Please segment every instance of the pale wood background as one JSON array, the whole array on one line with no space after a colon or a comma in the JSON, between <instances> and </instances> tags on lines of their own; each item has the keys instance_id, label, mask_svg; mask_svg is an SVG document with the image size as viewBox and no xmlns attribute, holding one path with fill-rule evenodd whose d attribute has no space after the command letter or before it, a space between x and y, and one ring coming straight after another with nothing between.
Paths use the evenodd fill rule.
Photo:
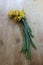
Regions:
<instances>
[{"instance_id":1,"label":"pale wood background","mask_svg":"<svg viewBox=\"0 0 43 65\"><path fill-rule=\"evenodd\" d=\"M43 65L43 0L0 0L0 65ZM28 20L28 24L31 26L33 33L35 37L35 41L37 48L37 50L35 50L32 48L31 47L32 51L32 60L30 61L31 60L26 60L25 56L22 54L20 52L22 44L22 34L20 26L14 23L13 21L9 20L8 16L7 15L8 11L13 9L20 9L18 10L24 9ZM18 44L17 40L21 40L20 41Z\"/></svg>"}]
</instances>

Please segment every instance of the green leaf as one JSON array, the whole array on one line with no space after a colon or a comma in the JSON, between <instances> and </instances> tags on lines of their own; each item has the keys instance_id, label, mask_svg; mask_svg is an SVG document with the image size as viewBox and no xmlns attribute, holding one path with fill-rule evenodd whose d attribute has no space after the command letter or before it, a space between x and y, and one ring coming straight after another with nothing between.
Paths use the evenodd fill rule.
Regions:
<instances>
[{"instance_id":1,"label":"green leaf","mask_svg":"<svg viewBox=\"0 0 43 65\"><path fill-rule=\"evenodd\" d=\"M34 38L34 36L32 35L33 34L28 32L28 35L29 33L31 37Z\"/></svg>"},{"instance_id":2,"label":"green leaf","mask_svg":"<svg viewBox=\"0 0 43 65\"><path fill-rule=\"evenodd\" d=\"M37 49L31 38L29 34L28 35L30 39L31 45L36 49Z\"/></svg>"}]
</instances>

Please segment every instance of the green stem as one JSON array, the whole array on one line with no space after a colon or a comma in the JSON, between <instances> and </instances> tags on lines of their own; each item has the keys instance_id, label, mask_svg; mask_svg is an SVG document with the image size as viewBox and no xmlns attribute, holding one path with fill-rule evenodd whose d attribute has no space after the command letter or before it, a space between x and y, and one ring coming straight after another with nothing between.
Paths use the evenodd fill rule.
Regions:
<instances>
[{"instance_id":1,"label":"green stem","mask_svg":"<svg viewBox=\"0 0 43 65\"><path fill-rule=\"evenodd\" d=\"M26 35L24 31L24 28L23 30L23 42L22 51L25 53L27 50L27 46L26 39Z\"/></svg>"},{"instance_id":2,"label":"green stem","mask_svg":"<svg viewBox=\"0 0 43 65\"><path fill-rule=\"evenodd\" d=\"M30 45L32 45L36 50L36 47L33 42L31 38L32 36L32 32L29 26L27 25L25 20L22 20L22 24L24 36L23 39L24 43L23 44L22 51L25 52L26 57L27 59L31 59L32 54L31 53L31 49Z\"/></svg>"},{"instance_id":3,"label":"green stem","mask_svg":"<svg viewBox=\"0 0 43 65\"><path fill-rule=\"evenodd\" d=\"M30 27L28 26L27 21L22 19L22 23L23 25L27 30L27 31L30 35L30 36L34 38L33 34L32 36L32 31Z\"/></svg>"},{"instance_id":4,"label":"green stem","mask_svg":"<svg viewBox=\"0 0 43 65\"><path fill-rule=\"evenodd\" d=\"M34 48L36 49L36 47L31 38L32 37L33 37L32 33L28 31L27 26L29 25L26 26L25 22L27 21L23 20L22 23L22 24L25 28L29 37L31 43ZM29 27L28 26L28 28L29 28Z\"/></svg>"},{"instance_id":5,"label":"green stem","mask_svg":"<svg viewBox=\"0 0 43 65\"><path fill-rule=\"evenodd\" d=\"M31 59L31 53L30 42L27 32L24 26L23 25L23 29L25 33L26 37L26 41L27 45L25 46L27 46L26 49L27 47L26 56L27 59Z\"/></svg>"},{"instance_id":6,"label":"green stem","mask_svg":"<svg viewBox=\"0 0 43 65\"><path fill-rule=\"evenodd\" d=\"M30 28L26 22L26 20L22 19L22 22L24 26L25 26L28 31L28 32L32 32L31 28Z\"/></svg>"}]
</instances>

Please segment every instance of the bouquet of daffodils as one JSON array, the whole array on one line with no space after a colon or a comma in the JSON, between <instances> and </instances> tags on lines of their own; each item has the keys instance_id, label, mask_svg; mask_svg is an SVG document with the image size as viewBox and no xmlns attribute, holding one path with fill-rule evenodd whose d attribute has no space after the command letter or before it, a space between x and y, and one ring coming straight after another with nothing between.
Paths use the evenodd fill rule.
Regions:
<instances>
[{"instance_id":1,"label":"bouquet of daffodils","mask_svg":"<svg viewBox=\"0 0 43 65\"><path fill-rule=\"evenodd\" d=\"M31 59L32 56L31 51L31 46L30 48L31 44L36 50L36 47L33 42L32 40L32 36L34 39L34 36L32 35L32 31L28 24L27 25L27 21L24 10L19 11L17 10L11 10L13 11L9 11L8 14L8 15L11 20L12 18L14 22L19 23L22 25L23 31L23 41L22 50L21 50L25 55L27 59Z\"/></svg>"}]
</instances>

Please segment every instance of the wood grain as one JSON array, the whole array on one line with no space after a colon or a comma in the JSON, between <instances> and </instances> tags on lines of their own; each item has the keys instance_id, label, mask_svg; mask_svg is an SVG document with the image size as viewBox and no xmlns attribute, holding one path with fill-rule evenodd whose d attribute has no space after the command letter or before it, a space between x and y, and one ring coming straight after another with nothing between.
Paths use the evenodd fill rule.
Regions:
<instances>
[{"instance_id":1,"label":"wood grain","mask_svg":"<svg viewBox=\"0 0 43 65\"><path fill-rule=\"evenodd\" d=\"M12 1L8 0L7 1L5 0L3 3L3 0L0 0L0 65L43 65L43 9L42 5L43 7L43 2L41 2L38 0L33 1L35 0L20 0L19 2L16 0L15 1L14 3L14 0L10 0ZM21 24L20 26L16 24L11 20L9 19L7 15L8 11L12 9L16 9L16 8L20 10L20 9L24 9L25 11L28 22L28 23L31 27L34 35L35 37L35 41L37 48L37 50L36 50L31 47L32 55L32 59L30 60L26 60L26 59L23 53L20 53L20 51L22 47L22 33Z\"/></svg>"}]
</instances>

